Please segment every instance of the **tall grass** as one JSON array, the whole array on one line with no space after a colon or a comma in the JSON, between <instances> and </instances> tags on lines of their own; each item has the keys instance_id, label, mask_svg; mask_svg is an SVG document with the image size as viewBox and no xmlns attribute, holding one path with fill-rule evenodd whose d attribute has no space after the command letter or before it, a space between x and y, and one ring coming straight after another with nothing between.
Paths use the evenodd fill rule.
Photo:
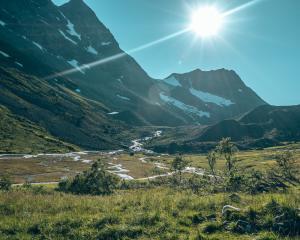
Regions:
<instances>
[{"instance_id":1,"label":"tall grass","mask_svg":"<svg viewBox=\"0 0 300 240\"><path fill-rule=\"evenodd\" d=\"M292 209L300 208L299 190L294 189L284 194L262 194L253 196L241 194L239 201L232 200L231 194L196 195L189 191L182 191L166 188L154 188L156 189L119 191L111 196L77 196L56 192L50 189L37 193L21 189L0 193L0 239L107 239L189 239L297 239L297 237L289 238L263 229L259 231L249 233L245 232L241 233L224 228L224 217L221 212L224 205L233 205L241 209L240 215L247 217L249 210L259 212L266 208L266 204L274 202L281 206ZM265 223L273 220L272 215L267 214L259 219Z\"/></svg>"}]
</instances>

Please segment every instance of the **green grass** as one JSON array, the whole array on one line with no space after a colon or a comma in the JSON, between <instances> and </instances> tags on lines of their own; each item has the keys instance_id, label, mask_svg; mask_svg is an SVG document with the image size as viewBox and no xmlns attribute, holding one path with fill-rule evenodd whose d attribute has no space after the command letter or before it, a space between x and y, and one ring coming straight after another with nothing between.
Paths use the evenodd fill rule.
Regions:
<instances>
[{"instance_id":1,"label":"green grass","mask_svg":"<svg viewBox=\"0 0 300 240\"><path fill-rule=\"evenodd\" d=\"M0 105L0 153L38 153L47 151L48 152L65 152L78 150L79 148L71 144L66 143L57 139L49 134L46 130L27 120L13 114L6 108Z\"/></svg>"},{"instance_id":2,"label":"green grass","mask_svg":"<svg viewBox=\"0 0 300 240\"><path fill-rule=\"evenodd\" d=\"M296 238L286 238L267 231L244 234L235 233L221 227L223 221L221 212L223 205L230 204L241 208L241 215L251 210L261 212L272 200L283 206L294 208L298 208L300 204L299 190L293 188L289 193L265 194L253 196L241 194L241 199L238 203L231 200L229 194L196 195L188 191L179 191L167 188L160 188L144 190L136 190L120 191L110 196L97 197L93 196L77 196L54 192L50 187L40 194L27 190L15 189L11 192L0 192L0 239L56 239L159 239L242 239L298 239ZM261 216L265 222L270 216Z\"/></svg>"}]
</instances>

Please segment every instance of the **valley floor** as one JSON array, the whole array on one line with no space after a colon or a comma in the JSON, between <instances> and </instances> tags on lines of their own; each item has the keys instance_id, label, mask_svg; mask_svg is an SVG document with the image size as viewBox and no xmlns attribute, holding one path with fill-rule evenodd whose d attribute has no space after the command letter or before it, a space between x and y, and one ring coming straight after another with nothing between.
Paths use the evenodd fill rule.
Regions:
<instances>
[{"instance_id":1,"label":"valley floor","mask_svg":"<svg viewBox=\"0 0 300 240\"><path fill-rule=\"evenodd\" d=\"M15 155L0 155L0 177L4 175L8 175L15 184L27 182L38 183L57 182L66 177L71 177L89 168L93 161L100 159L108 164L110 170L124 179L129 180L150 178L154 176L167 174L172 172L170 169L170 162L174 159L175 155L162 154L136 153L132 155L122 151L113 151L109 152L82 152L62 154ZM277 151L294 150L297 164L300 170L300 143L296 143L278 147L267 148L263 150L243 151L238 152L236 157L238 162L238 167L244 169L254 168L260 170L270 169L275 163L275 155ZM187 154L182 156L189 162L189 166L186 170L191 173L201 174L208 170L207 158L205 154ZM225 166L225 161L221 159L217 163L217 169L222 171Z\"/></svg>"}]
</instances>

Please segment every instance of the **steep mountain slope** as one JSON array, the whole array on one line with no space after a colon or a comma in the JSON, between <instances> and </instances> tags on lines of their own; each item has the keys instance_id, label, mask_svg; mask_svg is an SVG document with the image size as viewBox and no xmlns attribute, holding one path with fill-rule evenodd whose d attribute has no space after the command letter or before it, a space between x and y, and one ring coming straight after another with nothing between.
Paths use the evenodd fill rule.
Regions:
<instances>
[{"instance_id":1,"label":"steep mountain slope","mask_svg":"<svg viewBox=\"0 0 300 240\"><path fill-rule=\"evenodd\" d=\"M0 105L0 153L38 153L47 151L48 152L66 152L75 151L79 149L73 145L65 143L55 138L43 129L35 124L25 119L13 114L6 108Z\"/></svg>"},{"instance_id":2,"label":"steep mountain slope","mask_svg":"<svg viewBox=\"0 0 300 240\"><path fill-rule=\"evenodd\" d=\"M143 124L183 124L182 120L152 102L148 98L148 91L154 82L135 61L120 49L117 42L107 28L99 21L94 13L80 0L73 0L60 7L55 6L50 0L33 0L29 2L25 0L11 0L0 11L0 19L3 24L0 27L1 50L15 61L10 61L9 66L19 68L28 73L33 74L51 81L67 81L61 79L61 73L70 70L76 70L66 78L78 87L71 89L81 95L101 102L115 112L121 112L118 118L125 121ZM122 111L131 113L122 117ZM89 63L93 63L93 68L89 67ZM165 116L161 120L158 116ZM99 64L101 62L106 64Z\"/></svg>"},{"instance_id":3,"label":"steep mountain slope","mask_svg":"<svg viewBox=\"0 0 300 240\"><path fill-rule=\"evenodd\" d=\"M69 142L87 149L108 149L120 147L121 143L115 140L118 134L127 128L120 122L116 121L110 117L108 109L99 103L86 99L60 84L54 83L51 85L45 80L29 75L12 68L6 68L0 67L0 104L4 105L13 113L28 119L49 131L52 135Z\"/></svg>"},{"instance_id":4,"label":"steep mountain slope","mask_svg":"<svg viewBox=\"0 0 300 240\"><path fill-rule=\"evenodd\" d=\"M207 72L202 72L198 70L183 75L173 74L167 79L160 81L150 78L134 59L122 51L111 33L98 19L92 10L81 0L72 0L58 8L49 0L12 0L5 3L0 10L0 52L0 61L3 66L12 67L29 74L44 78L51 84L55 82L65 86L80 95L100 102L116 114L111 117L133 125L161 125L174 126L192 124L211 124L229 117L236 116L264 103L253 91L246 87L234 72L222 70ZM180 86L173 85L178 81Z\"/></svg>"}]
</instances>

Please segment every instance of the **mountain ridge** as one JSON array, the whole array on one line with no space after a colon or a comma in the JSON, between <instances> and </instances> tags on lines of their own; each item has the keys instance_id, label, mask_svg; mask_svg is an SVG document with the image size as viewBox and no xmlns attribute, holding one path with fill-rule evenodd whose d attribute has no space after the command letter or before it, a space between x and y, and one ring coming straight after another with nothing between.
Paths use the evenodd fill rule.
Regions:
<instances>
[{"instance_id":1,"label":"mountain ridge","mask_svg":"<svg viewBox=\"0 0 300 240\"><path fill-rule=\"evenodd\" d=\"M247 87L235 71L223 69L204 71L197 69L183 74L173 73L164 79L153 79L147 73L133 58L121 49L117 41L109 30L98 18L91 8L81 0L73 0L60 6L56 6L49 0L38 1L10 0L0 12L0 19L3 23L0 27L0 60L1 66L0 77L0 84L4 87L2 91L9 98L0 97L0 103L6 107L15 114L19 114L41 126L55 136L64 140L85 148L93 149L100 148L115 148L125 147L129 140L123 142L120 138L122 132L135 127L154 126L162 126L173 127L195 125L207 126L215 124L222 120L239 117L261 105L267 104L251 88ZM41 116L40 112L46 112L53 117L46 118ZM71 127L72 131L66 131L58 125ZM36 88L34 84L38 83L41 89ZM26 87L22 90L17 89L21 86ZM58 108L53 108L54 101ZM15 82L14 86L8 81Z\"/></svg>"}]
</instances>

